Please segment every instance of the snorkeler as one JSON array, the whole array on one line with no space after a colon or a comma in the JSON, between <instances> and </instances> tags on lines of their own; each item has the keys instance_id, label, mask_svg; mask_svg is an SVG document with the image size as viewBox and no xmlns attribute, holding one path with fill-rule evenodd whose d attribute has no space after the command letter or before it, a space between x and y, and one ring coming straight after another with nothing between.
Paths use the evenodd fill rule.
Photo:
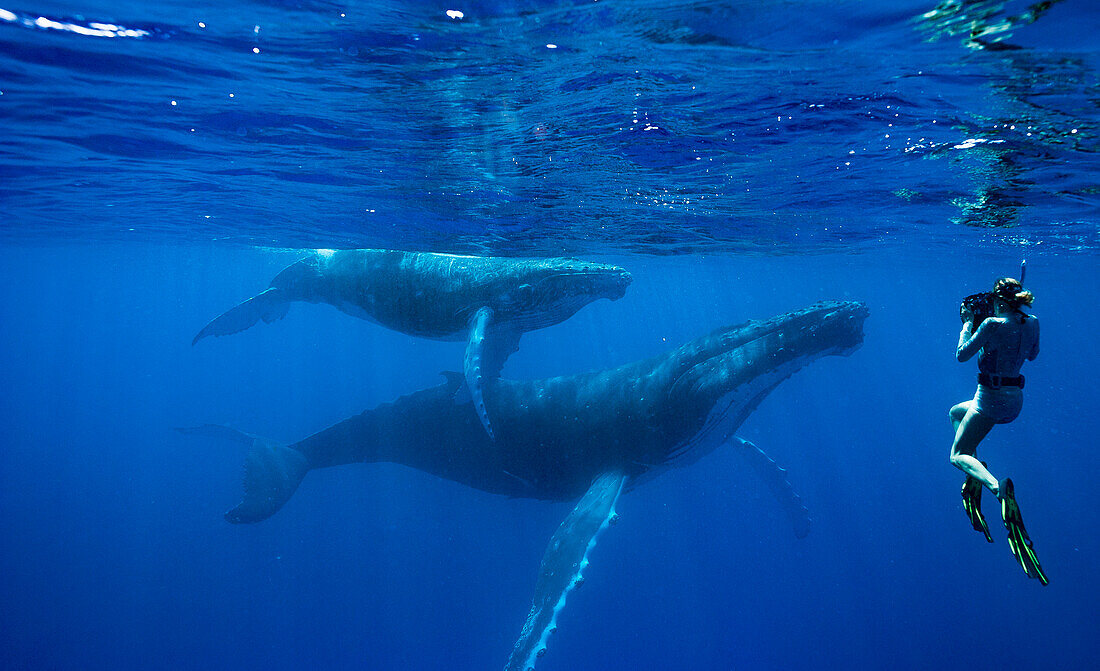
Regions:
<instances>
[{"instance_id":1,"label":"snorkeler","mask_svg":"<svg viewBox=\"0 0 1100 671\"><path fill-rule=\"evenodd\" d=\"M960 309L963 325L957 349L957 359L963 363L978 353L978 385L975 397L951 408L950 415L955 431L950 462L968 475L961 491L965 509L975 530L984 534L988 542L994 542L980 510L982 487L987 487L1001 502L1002 517L1008 533L1008 540L1014 555L1027 575L1038 580L1044 585L1048 583L1023 523L1015 498L1012 481L1008 478L998 481L975 455L977 446L995 424L1009 423L1017 417L1022 407L1024 379L1019 372L1025 360L1035 360L1039 350L1039 323L1037 318L1024 312L1023 308L1032 304L1034 295L1023 288L1020 281L1010 278L1001 278L996 281L992 292L967 297Z\"/></svg>"}]
</instances>

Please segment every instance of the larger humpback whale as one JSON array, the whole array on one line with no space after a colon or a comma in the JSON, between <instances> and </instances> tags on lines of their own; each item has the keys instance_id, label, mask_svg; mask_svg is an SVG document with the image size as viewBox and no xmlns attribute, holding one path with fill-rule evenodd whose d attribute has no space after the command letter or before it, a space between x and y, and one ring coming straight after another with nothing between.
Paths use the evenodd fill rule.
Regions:
<instances>
[{"instance_id":1,"label":"larger humpback whale","mask_svg":"<svg viewBox=\"0 0 1100 671\"><path fill-rule=\"evenodd\" d=\"M615 300L623 296L631 280L630 274L620 267L563 258L522 259L363 249L359 250L317 250L278 273L266 290L248 299L208 323L193 339L193 345L208 336L224 336L242 331L262 320L269 323L285 316L292 302L327 303L346 313L407 334L434 339L467 341L463 371L478 415L490 437L495 436L483 399L484 380L497 377L507 357L517 349L521 333L554 325L566 319L592 301L602 298Z\"/></svg>"},{"instance_id":2,"label":"larger humpback whale","mask_svg":"<svg viewBox=\"0 0 1100 671\"><path fill-rule=\"evenodd\" d=\"M782 381L818 357L851 354L862 342L866 308L855 302L825 302L773 318L720 329L659 356L603 371L532 381L498 380L486 387L486 401L498 424L497 450L485 450L488 440L471 405L461 394L461 376L449 374L446 382L366 411L289 446L220 427L202 427L190 431L233 436L249 444L243 501L225 515L231 523L261 522L281 508L310 469L362 462L396 462L491 493L577 503L553 536L542 559L531 609L505 669L528 671L543 654L569 591L579 584L597 535L616 519L615 505L621 493L671 466L689 463L728 441L741 448L766 473L772 489L783 494L800 536L807 531L808 519L781 472L752 445L733 436L750 412Z\"/></svg>"}]
</instances>

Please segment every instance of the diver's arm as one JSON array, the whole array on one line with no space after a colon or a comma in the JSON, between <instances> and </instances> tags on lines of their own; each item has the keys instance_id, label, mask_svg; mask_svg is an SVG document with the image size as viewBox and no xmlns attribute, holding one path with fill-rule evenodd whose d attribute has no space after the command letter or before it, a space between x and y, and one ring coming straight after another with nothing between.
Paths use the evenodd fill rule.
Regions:
<instances>
[{"instance_id":1,"label":"diver's arm","mask_svg":"<svg viewBox=\"0 0 1100 671\"><path fill-rule=\"evenodd\" d=\"M989 339L995 326L995 322L992 318L984 320L975 333L971 334L971 321L965 322L961 331L956 354L958 362L965 362L974 356Z\"/></svg>"}]
</instances>

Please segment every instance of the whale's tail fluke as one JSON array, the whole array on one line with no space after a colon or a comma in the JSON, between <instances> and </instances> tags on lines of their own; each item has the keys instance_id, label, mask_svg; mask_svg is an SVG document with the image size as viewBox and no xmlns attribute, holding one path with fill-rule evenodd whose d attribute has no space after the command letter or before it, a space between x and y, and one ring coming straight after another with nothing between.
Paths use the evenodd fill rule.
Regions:
<instances>
[{"instance_id":1,"label":"whale's tail fluke","mask_svg":"<svg viewBox=\"0 0 1100 671\"><path fill-rule=\"evenodd\" d=\"M218 438L227 438L249 446L244 465L244 496L237 506L225 513L226 520L232 523L253 523L261 521L273 515L289 500L310 468L308 460L301 452L270 440L220 425L206 425L198 427L177 429L183 433Z\"/></svg>"},{"instance_id":2,"label":"whale's tail fluke","mask_svg":"<svg viewBox=\"0 0 1100 671\"><path fill-rule=\"evenodd\" d=\"M193 345L207 336L223 336L233 334L247 329L262 319L267 324L285 317L289 309L290 301L284 290L272 287L253 297L248 299L209 322L193 339Z\"/></svg>"}]
</instances>

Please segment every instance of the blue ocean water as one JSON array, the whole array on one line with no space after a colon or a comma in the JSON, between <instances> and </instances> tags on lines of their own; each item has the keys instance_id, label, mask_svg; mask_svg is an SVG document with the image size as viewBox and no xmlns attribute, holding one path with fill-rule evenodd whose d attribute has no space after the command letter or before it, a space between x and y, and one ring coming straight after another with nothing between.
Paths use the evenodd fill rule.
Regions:
<instances>
[{"instance_id":1,"label":"blue ocean water","mask_svg":"<svg viewBox=\"0 0 1100 671\"><path fill-rule=\"evenodd\" d=\"M584 258L623 264L636 278L623 300L594 302L560 325L527 334L503 375L524 380L605 368L659 353L723 325L768 317L824 299L863 300L870 309L864 346L849 357L820 359L775 389L739 431L783 464L815 521L809 537L798 540L767 489L737 456L723 449L623 495L619 523L599 539L583 588L571 595L540 670L570 669L1035 668L1090 668L1098 653L1097 511L1089 487L1098 469L1094 287L1098 286L1098 5L1088 2L623 2L160 2L0 2L0 537L0 666L13 669L478 669L503 667L529 608L540 557L570 504L497 497L396 465L349 466L312 472L283 511L259 525L227 525L221 514L239 499L243 450L179 434L174 428L216 422L282 441L295 441L365 409L434 384L461 360L464 345L407 337L318 305L295 305L285 320L191 347L191 338L212 316L261 289L305 248L363 248ZM1025 411L1015 423L995 428L978 451L998 475L1010 475L1051 585L1027 579L1013 560L989 497L993 546L971 531L960 502L946 409L973 394L974 365L954 362L958 299L1017 271L1023 257L1043 328L1042 356L1026 366Z\"/></svg>"}]
</instances>

